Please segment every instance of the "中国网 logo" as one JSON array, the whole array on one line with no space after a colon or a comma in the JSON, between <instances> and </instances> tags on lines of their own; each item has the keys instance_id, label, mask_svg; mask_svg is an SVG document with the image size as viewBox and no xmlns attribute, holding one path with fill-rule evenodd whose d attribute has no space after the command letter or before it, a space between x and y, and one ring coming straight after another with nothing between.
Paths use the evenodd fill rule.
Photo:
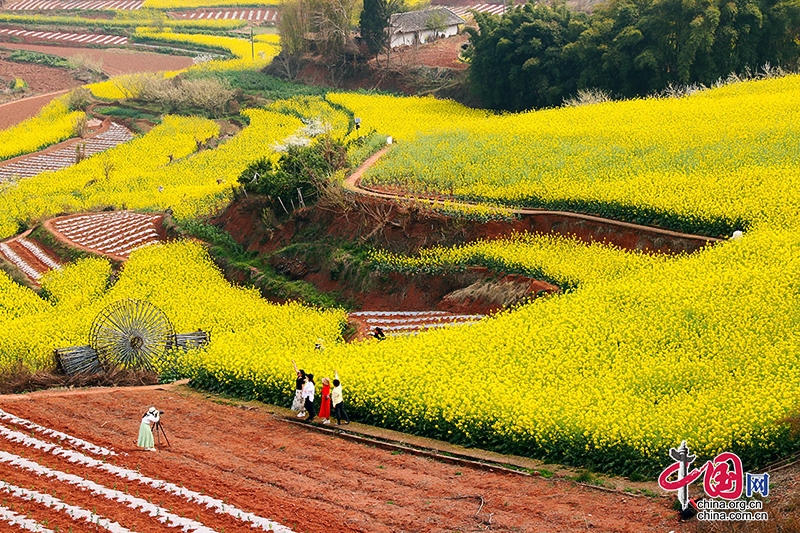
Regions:
<instances>
[{"instance_id":1,"label":"\u4e2d\u56fd\u7f51 logo","mask_svg":"<svg viewBox=\"0 0 800 533\"><path fill-rule=\"evenodd\" d=\"M658 479L659 486L666 491L677 491L683 513L691 506L696 508L698 520L753 521L764 521L768 519L768 513L761 511L763 503L759 500L741 498L751 498L758 493L764 497L769 496L769 474L745 473L741 460L737 454L730 452L722 452L699 468L688 469L697 457L690 452L685 440L679 447L670 449L669 455L675 462L662 471ZM689 498L689 486L702 476L704 492L708 498L696 501Z\"/></svg>"}]
</instances>

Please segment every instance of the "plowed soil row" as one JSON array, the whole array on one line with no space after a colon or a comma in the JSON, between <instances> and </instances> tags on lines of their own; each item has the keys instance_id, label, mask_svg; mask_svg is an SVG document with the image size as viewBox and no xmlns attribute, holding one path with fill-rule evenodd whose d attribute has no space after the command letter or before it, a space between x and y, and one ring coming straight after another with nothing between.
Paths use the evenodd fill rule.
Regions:
<instances>
[{"instance_id":1,"label":"plowed soil row","mask_svg":"<svg viewBox=\"0 0 800 533\"><path fill-rule=\"evenodd\" d=\"M321 532L326 531L385 533L494 530L498 531L607 531L634 532L682 530L665 498L622 498L617 494L595 491L568 481L487 471L367 446L285 422L279 408L228 405L184 387L171 387L42 392L24 396L0 397L0 409L118 452L109 462L219 498L243 510L277 521L295 531ZM243 522L203 509L176 496L85 466L80 466L45 451L33 449L0 437L0 449L118 490L138 496L220 531L253 531ZM162 531L143 513L62 483L0 464L0 477L12 483L57 495L73 505L80 505L138 531ZM140 416L152 404L166 412L162 419L171 445L155 453L138 450L134 444ZM64 524L64 519L51 518L52 511L29 504L33 515ZM36 439L49 440L36 432Z\"/></svg>"}]
</instances>

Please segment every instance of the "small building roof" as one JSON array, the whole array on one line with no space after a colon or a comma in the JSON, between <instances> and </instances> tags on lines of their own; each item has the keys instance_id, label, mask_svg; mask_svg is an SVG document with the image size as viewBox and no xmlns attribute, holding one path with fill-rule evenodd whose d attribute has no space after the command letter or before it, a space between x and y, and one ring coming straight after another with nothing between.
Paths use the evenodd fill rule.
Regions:
<instances>
[{"instance_id":1,"label":"small building roof","mask_svg":"<svg viewBox=\"0 0 800 533\"><path fill-rule=\"evenodd\" d=\"M462 24L466 24L466 21L449 9L443 6L438 6L423 10L392 14L390 18L390 24L392 33L410 33L430 29L430 21L434 20L438 23L445 27Z\"/></svg>"}]
</instances>

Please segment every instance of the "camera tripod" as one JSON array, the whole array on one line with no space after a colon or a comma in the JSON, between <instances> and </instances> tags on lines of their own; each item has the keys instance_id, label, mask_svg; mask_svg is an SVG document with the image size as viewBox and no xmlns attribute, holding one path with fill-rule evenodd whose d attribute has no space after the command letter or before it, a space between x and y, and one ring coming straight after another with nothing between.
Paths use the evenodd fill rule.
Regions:
<instances>
[{"instance_id":1,"label":"camera tripod","mask_svg":"<svg viewBox=\"0 0 800 533\"><path fill-rule=\"evenodd\" d=\"M159 448L161 447L161 436L163 435L167 446L171 446L168 439L163 427L163 426L160 420L155 422L153 428L154 435L156 438L156 443Z\"/></svg>"}]
</instances>

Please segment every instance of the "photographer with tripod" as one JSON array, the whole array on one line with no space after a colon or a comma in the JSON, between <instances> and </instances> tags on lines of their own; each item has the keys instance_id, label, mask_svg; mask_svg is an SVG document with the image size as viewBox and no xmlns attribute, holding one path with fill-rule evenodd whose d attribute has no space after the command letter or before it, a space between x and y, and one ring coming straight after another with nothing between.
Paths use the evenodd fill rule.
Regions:
<instances>
[{"instance_id":1,"label":"photographer with tripod","mask_svg":"<svg viewBox=\"0 0 800 533\"><path fill-rule=\"evenodd\" d=\"M156 451L153 431L154 429L157 435L159 431L163 433L164 431L161 426L160 416L164 411L159 411L154 407L150 407L147 412L143 415L139 430L137 445L148 451ZM153 427L151 430L151 423ZM166 440L165 432L164 436ZM160 434L159 441L160 443Z\"/></svg>"}]
</instances>

